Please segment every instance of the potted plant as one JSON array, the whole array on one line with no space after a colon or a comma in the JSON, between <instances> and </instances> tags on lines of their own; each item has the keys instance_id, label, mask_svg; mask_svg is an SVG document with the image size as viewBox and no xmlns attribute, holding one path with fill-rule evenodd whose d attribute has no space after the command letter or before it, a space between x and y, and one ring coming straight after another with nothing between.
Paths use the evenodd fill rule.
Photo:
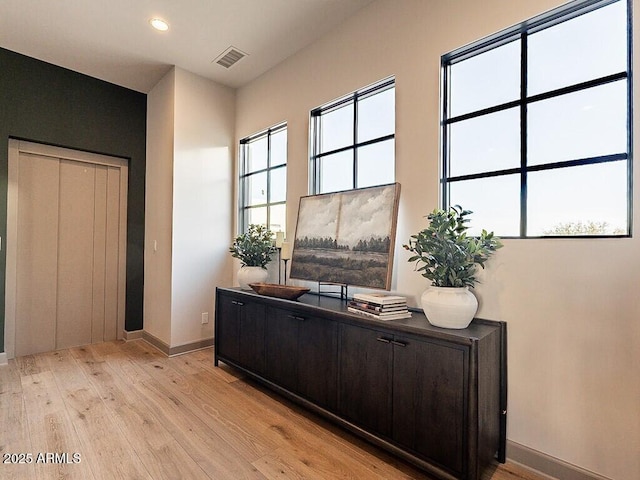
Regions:
<instances>
[{"instance_id":1,"label":"potted plant","mask_svg":"<svg viewBox=\"0 0 640 480\"><path fill-rule=\"evenodd\" d=\"M237 236L229 250L232 256L239 259L242 265L238 273L238 281L242 289L250 289L249 284L264 282L268 276L268 272L265 267L271 259L271 255L276 251L274 244L274 235L269 229L262 225L250 224L248 227L247 232Z\"/></svg>"},{"instance_id":2,"label":"potted plant","mask_svg":"<svg viewBox=\"0 0 640 480\"><path fill-rule=\"evenodd\" d=\"M416 263L416 269L424 277L431 280L431 286L421 296L422 307L429 322L436 326L448 328L466 328L474 317L478 306L477 299L468 289L475 287L477 266L484 268L484 264L494 252L503 246L499 238L483 229L479 237L467 236L470 211L463 209L457 205L445 210L437 209L428 215L429 226L415 235L411 236L408 244L402 247L415 254L407 261Z\"/></svg>"}]
</instances>

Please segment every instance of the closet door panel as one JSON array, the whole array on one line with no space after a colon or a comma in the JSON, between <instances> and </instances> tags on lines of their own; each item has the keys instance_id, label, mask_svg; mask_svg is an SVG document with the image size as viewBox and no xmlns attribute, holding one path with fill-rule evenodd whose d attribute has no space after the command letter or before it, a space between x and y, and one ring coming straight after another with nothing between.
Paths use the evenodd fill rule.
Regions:
<instances>
[{"instance_id":1,"label":"closet door panel","mask_svg":"<svg viewBox=\"0 0 640 480\"><path fill-rule=\"evenodd\" d=\"M60 160L60 171L58 274L58 327L56 332L58 349L91 343L92 337L94 230L95 166L79 162Z\"/></svg>"},{"instance_id":2,"label":"closet door panel","mask_svg":"<svg viewBox=\"0 0 640 480\"><path fill-rule=\"evenodd\" d=\"M94 219L94 237L93 270L92 325L91 343L98 343L102 342L105 334L105 281L106 247L105 237L106 233L107 176L107 166L97 165L95 172Z\"/></svg>"},{"instance_id":3,"label":"closet door panel","mask_svg":"<svg viewBox=\"0 0 640 480\"><path fill-rule=\"evenodd\" d=\"M105 323L104 340L108 341L117 339L118 309L118 277L120 254L119 248L120 228L120 168L109 167L107 171L106 216L105 249L105 287L104 291L105 303Z\"/></svg>"},{"instance_id":4,"label":"closet door panel","mask_svg":"<svg viewBox=\"0 0 640 480\"><path fill-rule=\"evenodd\" d=\"M19 356L54 350L55 343L57 283L58 211L59 184L58 179L59 164L58 159L21 152L18 164L18 182L16 256L16 288L15 292L16 317L21 320L15 323L15 355Z\"/></svg>"}]
</instances>

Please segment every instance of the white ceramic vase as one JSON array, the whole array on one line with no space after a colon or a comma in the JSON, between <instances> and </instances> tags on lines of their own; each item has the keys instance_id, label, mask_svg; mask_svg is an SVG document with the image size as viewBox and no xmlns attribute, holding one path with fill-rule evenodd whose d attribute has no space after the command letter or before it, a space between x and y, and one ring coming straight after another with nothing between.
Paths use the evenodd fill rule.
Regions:
<instances>
[{"instance_id":1,"label":"white ceramic vase","mask_svg":"<svg viewBox=\"0 0 640 480\"><path fill-rule=\"evenodd\" d=\"M421 295L421 304L428 321L433 325L438 327L454 329L464 329L469 325L477 311L478 305L476 297L469 291L468 287L437 287L431 286Z\"/></svg>"},{"instance_id":2,"label":"white ceramic vase","mask_svg":"<svg viewBox=\"0 0 640 480\"><path fill-rule=\"evenodd\" d=\"M240 288L246 290L251 290L249 284L254 283L262 283L266 281L268 277L268 270L258 266L244 266L240 268L237 276Z\"/></svg>"}]
</instances>

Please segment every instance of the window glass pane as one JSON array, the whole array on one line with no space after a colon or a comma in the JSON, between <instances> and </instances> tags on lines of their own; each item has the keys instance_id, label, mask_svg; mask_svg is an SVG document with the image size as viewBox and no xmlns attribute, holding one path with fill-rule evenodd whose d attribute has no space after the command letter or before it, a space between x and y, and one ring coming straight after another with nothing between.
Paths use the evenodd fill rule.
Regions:
<instances>
[{"instance_id":1,"label":"window glass pane","mask_svg":"<svg viewBox=\"0 0 640 480\"><path fill-rule=\"evenodd\" d=\"M287 170L286 166L285 166L270 170L270 202L277 202L286 201L286 176Z\"/></svg>"},{"instance_id":2,"label":"window glass pane","mask_svg":"<svg viewBox=\"0 0 640 480\"><path fill-rule=\"evenodd\" d=\"M286 232L286 205L282 204L277 205L270 206L270 230L274 232L281 231Z\"/></svg>"},{"instance_id":3,"label":"window glass pane","mask_svg":"<svg viewBox=\"0 0 640 480\"><path fill-rule=\"evenodd\" d=\"M493 177L449 183L450 195L450 205L460 205L465 209L473 211L471 218L469 235L479 235L483 229L494 232L497 236L519 236L520 214L520 175L506 175L505 176Z\"/></svg>"},{"instance_id":4,"label":"window glass pane","mask_svg":"<svg viewBox=\"0 0 640 480\"><path fill-rule=\"evenodd\" d=\"M343 147L353 144L353 125L354 119L353 102L337 109L324 114L320 118L320 153L331 151Z\"/></svg>"},{"instance_id":5,"label":"window glass pane","mask_svg":"<svg viewBox=\"0 0 640 480\"><path fill-rule=\"evenodd\" d=\"M394 140L390 140L372 144L358 148L357 188L361 188L366 187L391 183L395 182Z\"/></svg>"},{"instance_id":6,"label":"window glass pane","mask_svg":"<svg viewBox=\"0 0 640 480\"><path fill-rule=\"evenodd\" d=\"M358 101L358 143L385 136L394 133L395 129L395 89L391 88L362 99Z\"/></svg>"},{"instance_id":7,"label":"window glass pane","mask_svg":"<svg viewBox=\"0 0 640 480\"><path fill-rule=\"evenodd\" d=\"M528 108L528 164L533 165L627 152L627 96L626 81L620 81L530 104Z\"/></svg>"},{"instance_id":8,"label":"window glass pane","mask_svg":"<svg viewBox=\"0 0 640 480\"><path fill-rule=\"evenodd\" d=\"M271 135L271 159L270 157L272 167L286 163L287 159L287 130L285 129L275 133Z\"/></svg>"},{"instance_id":9,"label":"window glass pane","mask_svg":"<svg viewBox=\"0 0 640 480\"><path fill-rule=\"evenodd\" d=\"M263 204L267 203L267 172L262 172L260 173L251 175L246 177L247 195L247 206Z\"/></svg>"},{"instance_id":10,"label":"window glass pane","mask_svg":"<svg viewBox=\"0 0 640 480\"><path fill-rule=\"evenodd\" d=\"M349 150L342 152L326 156L319 159L320 163L320 191L317 193L326 193L350 189L354 188L353 181L353 151Z\"/></svg>"},{"instance_id":11,"label":"window glass pane","mask_svg":"<svg viewBox=\"0 0 640 480\"><path fill-rule=\"evenodd\" d=\"M533 95L627 70L627 61L626 2L620 1L615 3L530 35L528 39L528 94Z\"/></svg>"},{"instance_id":12,"label":"window glass pane","mask_svg":"<svg viewBox=\"0 0 640 480\"><path fill-rule=\"evenodd\" d=\"M451 124L449 139L449 155L450 161L449 176L455 176L486 172L518 167L520 163L520 124L519 107Z\"/></svg>"},{"instance_id":13,"label":"window glass pane","mask_svg":"<svg viewBox=\"0 0 640 480\"><path fill-rule=\"evenodd\" d=\"M527 234L532 236L549 235L583 235L587 234L622 235L626 234L627 224L627 188L620 188L627 185L627 162L622 160L614 162L534 172L528 174L528 215Z\"/></svg>"},{"instance_id":14,"label":"window glass pane","mask_svg":"<svg viewBox=\"0 0 640 480\"><path fill-rule=\"evenodd\" d=\"M450 68L450 101L449 118L515 100L520 97L520 40L518 40L454 64Z\"/></svg>"},{"instance_id":15,"label":"window glass pane","mask_svg":"<svg viewBox=\"0 0 640 480\"><path fill-rule=\"evenodd\" d=\"M248 224L253 224L266 225L267 221L267 207L258 207L256 208L247 208L247 214Z\"/></svg>"},{"instance_id":16,"label":"window glass pane","mask_svg":"<svg viewBox=\"0 0 640 480\"><path fill-rule=\"evenodd\" d=\"M247 164L247 173L267 168L267 137L265 136L257 140L251 142L247 144L248 153Z\"/></svg>"}]
</instances>

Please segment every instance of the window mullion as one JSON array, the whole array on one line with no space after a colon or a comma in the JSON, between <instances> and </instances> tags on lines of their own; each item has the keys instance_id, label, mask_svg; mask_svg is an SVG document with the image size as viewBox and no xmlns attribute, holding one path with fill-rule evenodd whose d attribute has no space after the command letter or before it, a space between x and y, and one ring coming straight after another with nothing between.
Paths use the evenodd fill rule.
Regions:
<instances>
[{"instance_id":1,"label":"window mullion","mask_svg":"<svg viewBox=\"0 0 640 480\"><path fill-rule=\"evenodd\" d=\"M242 231L246 231L248 224L248 216L247 205L248 201L247 186L247 178L248 151L249 147L247 143L243 143L241 146L242 153L241 158L241 165L242 175L240 185L240 198L241 204L243 208L241 210L242 214L241 223L241 227Z\"/></svg>"},{"instance_id":2,"label":"window mullion","mask_svg":"<svg viewBox=\"0 0 640 480\"><path fill-rule=\"evenodd\" d=\"M628 133L627 138L627 164L628 162L627 171L627 235L631 235L633 227L633 143L632 134ZM633 132L633 105L632 86L633 42L628 40L627 43L628 47L627 54L627 126L628 132ZM622 0L627 2L627 24L626 26L628 39L632 38L633 33L632 4L632 0Z\"/></svg>"},{"instance_id":3,"label":"window mullion","mask_svg":"<svg viewBox=\"0 0 640 480\"><path fill-rule=\"evenodd\" d=\"M348 151L354 148L354 146L358 148L363 147L390 140L395 138L395 134L391 134L376 138L375 138L359 143L351 144L347 146L337 148L334 150L323 152L314 156L320 158L333 155L337 153L340 153Z\"/></svg>"},{"instance_id":4,"label":"window mullion","mask_svg":"<svg viewBox=\"0 0 640 480\"><path fill-rule=\"evenodd\" d=\"M520 122L521 126L520 131L520 142L521 152L520 165L521 169L520 178L520 237L526 237L527 233L527 107L527 69L528 53L527 49L528 37L527 33L521 33L521 62L520 69L521 77L520 100Z\"/></svg>"},{"instance_id":5,"label":"window mullion","mask_svg":"<svg viewBox=\"0 0 640 480\"><path fill-rule=\"evenodd\" d=\"M320 144L322 124L320 120L320 115L316 115L313 119L314 140L313 147L313 182L312 189L313 193L318 193L321 191L320 166L321 161L319 157L320 149Z\"/></svg>"},{"instance_id":6,"label":"window mullion","mask_svg":"<svg viewBox=\"0 0 640 480\"><path fill-rule=\"evenodd\" d=\"M270 215L271 189L271 137L272 133L269 128L267 135L267 174L266 197L267 201L266 212L266 223L268 229L271 226Z\"/></svg>"},{"instance_id":7,"label":"window mullion","mask_svg":"<svg viewBox=\"0 0 640 480\"><path fill-rule=\"evenodd\" d=\"M357 181L358 167L358 149L356 146L358 143L357 129L358 121L358 101L357 94L354 94L353 101L353 141L354 145L353 150L353 180L352 184L354 189L358 187Z\"/></svg>"},{"instance_id":8,"label":"window mullion","mask_svg":"<svg viewBox=\"0 0 640 480\"><path fill-rule=\"evenodd\" d=\"M450 97L450 87L449 83L450 69L450 64L443 65L443 97L442 126L443 130L442 137L442 153L442 171L440 183L441 189L441 200L443 209L448 209L449 205L449 200L448 196L449 184L448 180L449 174L449 162L450 158L449 141L449 126L447 125Z\"/></svg>"}]
</instances>

